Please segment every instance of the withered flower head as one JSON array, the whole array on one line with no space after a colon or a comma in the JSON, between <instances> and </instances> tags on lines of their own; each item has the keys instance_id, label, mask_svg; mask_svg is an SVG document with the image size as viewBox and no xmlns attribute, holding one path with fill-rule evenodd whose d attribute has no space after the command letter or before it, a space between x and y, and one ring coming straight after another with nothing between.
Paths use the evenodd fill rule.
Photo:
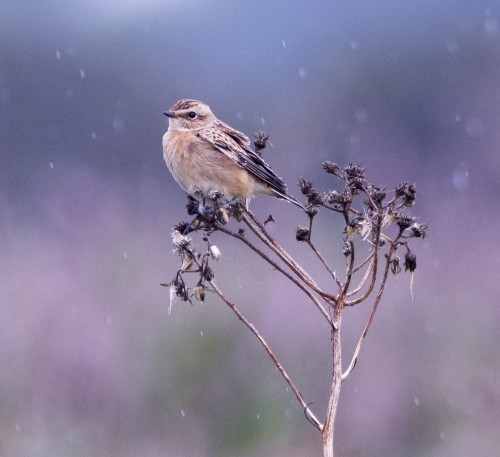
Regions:
<instances>
[{"instance_id":1,"label":"withered flower head","mask_svg":"<svg viewBox=\"0 0 500 457\"><path fill-rule=\"evenodd\" d=\"M333 204L343 205L349 202L350 199L344 194L339 192L335 190L331 190L330 192L326 194L324 198L328 203Z\"/></svg>"},{"instance_id":2,"label":"withered flower head","mask_svg":"<svg viewBox=\"0 0 500 457\"><path fill-rule=\"evenodd\" d=\"M365 170L363 167L351 164L350 164L344 168L344 176L347 184L354 189L362 189L366 185Z\"/></svg>"},{"instance_id":3,"label":"withered flower head","mask_svg":"<svg viewBox=\"0 0 500 457\"><path fill-rule=\"evenodd\" d=\"M403 231L410 227L413 224L414 220L408 216L402 215L403 216L398 216L396 217L396 221L401 231Z\"/></svg>"},{"instance_id":4,"label":"withered flower head","mask_svg":"<svg viewBox=\"0 0 500 457\"><path fill-rule=\"evenodd\" d=\"M264 132L260 131L254 134L254 140L255 152L259 154L267 145L267 143L269 139L269 135Z\"/></svg>"},{"instance_id":5,"label":"withered flower head","mask_svg":"<svg viewBox=\"0 0 500 457\"><path fill-rule=\"evenodd\" d=\"M172 244L177 248L184 248L188 246L191 240L190 238L178 231L178 230L174 229L171 234L172 238Z\"/></svg>"},{"instance_id":6,"label":"withered flower head","mask_svg":"<svg viewBox=\"0 0 500 457\"><path fill-rule=\"evenodd\" d=\"M207 198L212 201L216 201L222 198L224 195L223 193L217 190L210 190L207 194Z\"/></svg>"},{"instance_id":7,"label":"withered flower head","mask_svg":"<svg viewBox=\"0 0 500 457\"><path fill-rule=\"evenodd\" d=\"M340 169L340 168L337 164L330 161L324 161L322 165L326 173L333 174L337 175L339 173Z\"/></svg>"},{"instance_id":8,"label":"withered flower head","mask_svg":"<svg viewBox=\"0 0 500 457\"><path fill-rule=\"evenodd\" d=\"M299 181L299 186L302 193L303 194L307 196L313 189L313 183L310 181L306 181L305 179L301 178Z\"/></svg>"},{"instance_id":9,"label":"withered flower head","mask_svg":"<svg viewBox=\"0 0 500 457\"><path fill-rule=\"evenodd\" d=\"M407 182L402 182L396 186L395 193L396 197L398 198L402 197L404 205L409 207L413 205L416 199L417 189L416 191L416 186L412 184L408 184Z\"/></svg>"},{"instance_id":10,"label":"withered flower head","mask_svg":"<svg viewBox=\"0 0 500 457\"><path fill-rule=\"evenodd\" d=\"M428 230L428 226L424 223L425 224L420 224L416 222L414 222L414 223L411 227L411 231L413 236L419 238L424 238L427 234Z\"/></svg>"},{"instance_id":11,"label":"withered flower head","mask_svg":"<svg viewBox=\"0 0 500 457\"><path fill-rule=\"evenodd\" d=\"M308 241L309 239L309 229L301 226L298 226L296 230L296 237L297 241Z\"/></svg>"}]
</instances>

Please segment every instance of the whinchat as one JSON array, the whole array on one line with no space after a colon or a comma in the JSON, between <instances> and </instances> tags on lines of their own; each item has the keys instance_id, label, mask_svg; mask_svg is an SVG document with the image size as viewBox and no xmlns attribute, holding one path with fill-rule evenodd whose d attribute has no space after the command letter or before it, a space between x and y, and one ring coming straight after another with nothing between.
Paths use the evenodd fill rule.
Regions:
<instances>
[{"instance_id":1,"label":"whinchat","mask_svg":"<svg viewBox=\"0 0 500 457\"><path fill-rule=\"evenodd\" d=\"M247 201L256 194L261 193L284 199L302 208L304 208L296 199L289 195L285 184L259 155L252 150L249 138L216 118L209 106L199 101L188 99L183 99L174 104L169 110L162 113L169 118L169 127L163 138L163 153L165 161L173 177L188 194L200 201L210 190L216 190L224 194L225 199L241 198Z\"/></svg>"}]
</instances>

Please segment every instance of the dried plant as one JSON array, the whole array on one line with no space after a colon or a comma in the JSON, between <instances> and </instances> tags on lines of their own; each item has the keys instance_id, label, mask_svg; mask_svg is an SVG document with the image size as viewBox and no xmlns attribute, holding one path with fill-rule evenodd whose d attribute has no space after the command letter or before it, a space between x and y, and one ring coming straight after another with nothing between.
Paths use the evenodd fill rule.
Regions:
<instances>
[{"instance_id":1,"label":"dried plant","mask_svg":"<svg viewBox=\"0 0 500 457\"><path fill-rule=\"evenodd\" d=\"M170 288L170 310L175 298L191 302L193 297L200 302L205 301L206 291L213 291L235 313L261 343L303 407L306 418L322 433L324 457L334 457L334 425L341 387L354 368L364 341L370 328L386 287L389 274L398 275L402 269L398 251L405 250L403 267L411 274L410 289L417 258L408 244L411 238L424 238L428 231L427 225L405 214L405 210L414 205L417 193L414 185L403 182L390 191L374 185L368 181L364 167L350 164L342 168L334 163L327 161L322 164L324 169L341 187L320 193L310 181L300 180L300 189L306 200L305 206L306 224L296 228L296 241L306 243L332 279L327 288L322 287L270 234L265 225L275 220L271 216L265 221L261 221L240 201L224 201L221 192L211 191L206 195L202 204L188 196L187 213L195 218L191 223L182 222L173 228L172 237L174 252L180 256L183 265L169 284L162 284ZM320 420L303 397L264 338L255 327L225 295L214 282L213 264L221 255L219 248L210 242L210 234L218 232L239 240L288 279L294 287L298 287L312 302L330 327L333 361L331 387L325 420ZM313 241L313 223L320 209L337 213L343 222L343 246L339 256L345 257L345 271L341 276L332 268ZM343 370L341 332L343 312L346 307L355 306L374 297L370 315L347 366ZM188 234L192 232L203 232L203 250L197 250ZM268 136L261 132L255 135L255 146L259 153L265 148ZM236 232L225 227L231 218L245 226ZM192 291L186 286L185 277L190 274L196 277ZM367 253L362 259L358 259L358 251ZM246 228L256 236L248 238Z\"/></svg>"}]
</instances>

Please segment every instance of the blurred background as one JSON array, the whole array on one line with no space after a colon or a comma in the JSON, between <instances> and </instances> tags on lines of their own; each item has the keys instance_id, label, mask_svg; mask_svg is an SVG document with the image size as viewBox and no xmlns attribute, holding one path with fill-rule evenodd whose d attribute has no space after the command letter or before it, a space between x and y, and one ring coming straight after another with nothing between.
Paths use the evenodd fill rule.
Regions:
<instances>
[{"instance_id":1,"label":"blurred background","mask_svg":"<svg viewBox=\"0 0 500 457\"><path fill-rule=\"evenodd\" d=\"M299 198L298 178L311 179L319 189L338 188L339 183L321 170L322 161L364 164L373 183L390 188L402 180L416 184L420 194L411 213L430 225L430 237L412 244L418 260L411 300L408 274L390 278L388 289L352 375L343 387L336 428L336 452L343 456L492 456L500 453L500 363L498 358L500 311L498 299L500 155L500 2L487 0L397 1L171 0L2 1L0 5L0 455L12 457L101 456L321 456L321 434L305 420L302 409L254 337L214 295L203 304L176 303L168 316L169 291L159 285L172 279L180 264L170 245L171 226L186 218L184 195L163 164L161 139L169 123L161 113L181 98L196 98L208 103L219 118L251 136L257 130L267 131L274 146L265 150L265 158ZM324 418L329 390L331 359L329 330L315 308L296 289L238 243L215 234L212 238L223 254L216 268L216 283L262 332L317 415ZM259 217L275 216L274 235L327 287L325 276L306 248L294 241L294 227L307 221L295 207L268 197L258 197L251 205ZM342 268L340 221L328 214L319 215L315 241L335 267ZM370 311L371 302L345 312L343 327L345 359L349 358Z\"/></svg>"}]
</instances>

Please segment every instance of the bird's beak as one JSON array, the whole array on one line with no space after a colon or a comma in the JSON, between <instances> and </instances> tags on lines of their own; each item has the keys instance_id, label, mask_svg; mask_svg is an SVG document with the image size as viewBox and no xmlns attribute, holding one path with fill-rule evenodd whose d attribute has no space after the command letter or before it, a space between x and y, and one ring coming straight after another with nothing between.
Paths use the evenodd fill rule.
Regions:
<instances>
[{"instance_id":1,"label":"bird's beak","mask_svg":"<svg viewBox=\"0 0 500 457\"><path fill-rule=\"evenodd\" d=\"M177 115L172 111L164 111L163 114L168 117L171 118L177 118Z\"/></svg>"}]
</instances>

